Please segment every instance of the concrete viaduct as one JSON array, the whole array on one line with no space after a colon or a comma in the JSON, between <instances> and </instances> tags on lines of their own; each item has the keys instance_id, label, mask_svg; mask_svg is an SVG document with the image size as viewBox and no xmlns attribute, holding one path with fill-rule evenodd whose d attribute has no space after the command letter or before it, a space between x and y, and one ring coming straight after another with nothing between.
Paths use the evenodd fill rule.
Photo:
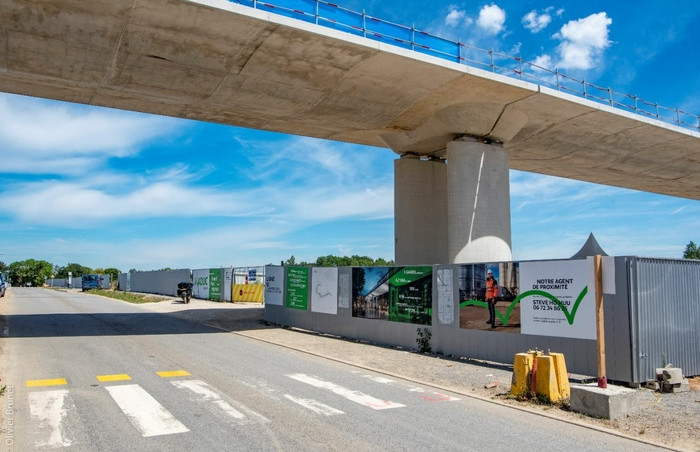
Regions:
<instances>
[{"instance_id":1,"label":"concrete viaduct","mask_svg":"<svg viewBox=\"0 0 700 452\"><path fill-rule=\"evenodd\" d=\"M0 90L7 92L389 148L402 156L395 163L395 244L397 264L461 263L511 260L509 168L700 200L700 134L533 84L223 0L0 0Z\"/></svg>"}]
</instances>

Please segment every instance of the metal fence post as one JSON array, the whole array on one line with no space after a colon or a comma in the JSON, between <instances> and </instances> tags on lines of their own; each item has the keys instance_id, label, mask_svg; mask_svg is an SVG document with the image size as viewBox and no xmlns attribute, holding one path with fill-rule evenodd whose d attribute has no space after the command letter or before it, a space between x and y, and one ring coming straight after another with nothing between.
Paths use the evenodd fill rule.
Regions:
<instances>
[{"instance_id":1,"label":"metal fence post","mask_svg":"<svg viewBox=\"0 0 700 452\"><path fill-rule=\"evenodd\" d=\"M366 37L367 35L366 22L366 16L365 11L363 8L362 15L362 23L363 37Z\"/></svg>"}]
</instances>

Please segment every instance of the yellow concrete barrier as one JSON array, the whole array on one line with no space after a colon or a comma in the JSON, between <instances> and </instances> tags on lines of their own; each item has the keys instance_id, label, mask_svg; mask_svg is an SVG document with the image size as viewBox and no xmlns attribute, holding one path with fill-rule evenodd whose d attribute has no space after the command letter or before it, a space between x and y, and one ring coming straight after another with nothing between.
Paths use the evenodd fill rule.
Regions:
<instances>
[{"instance_id":1,"label":"yellow concrete barrier","mask_svg":"<svg viewBox=\"0 0 700 452\"><path fill-rule=\"evenodd\" d=\"M559 394L560 399L566 399L570 398L570 386L565 361L564 355L561 353L550 353L554 361L554 366L556 378Z\"/></svg>"},{"instance_id":2,"label":"yellow concrete barrier","mask_svg":"<svg viewBox=\"0 0 700 452\"><path fill-rule=\"evenodd\" d=\"M570 387L567 374L564 355L560 353L552 353L544 354L540 351L531 350L526 353L517 353L514 358L513 375L511 385L511 395L517 397L534 393L538 396L552 402L556 402L570 397Z\"/></svg>"},{"instance_id":3,"label":"yellow concrete barrier","mask_svg":"<svg viewBox=\"0 0 700 452\"><path fill-rule=\"evenodd\" d=\"M516 397L525 395L529 390L533 360L533 356L529 353L519 353L514 356L513 374L511 386L511 395Z\"/></svg>"}]
</instances>

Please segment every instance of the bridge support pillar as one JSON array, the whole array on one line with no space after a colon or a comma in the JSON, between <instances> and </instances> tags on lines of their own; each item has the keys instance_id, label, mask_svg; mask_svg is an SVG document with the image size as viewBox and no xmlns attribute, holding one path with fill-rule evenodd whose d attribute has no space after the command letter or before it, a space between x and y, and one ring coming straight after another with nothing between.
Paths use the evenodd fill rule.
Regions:
<instances>
[{"instance_id":1,"label":"bridge support pillar","mask_svg":"<svg viewBox=\"0 0 700 452\"><path fill-rule=\"evenodd\" d=\"M395 162L395 260L398 265L508 261L512 260L508 153L499 145L487 144L468 137L447 143L447 164L431 160L421 160L418 156L407 154Z\"/></svg>"},{"instance_id":2,"label":"bridge support pillar","mask_svg":"<svg viewBox=\"0 0 700 452\"><path fill-rule=\"evenodd\" d=\"M417 264L432 264L448 262L447 211L447 168L443 160L422 160L416 155L406 154L394 162L395 182L394 204L395 212L395 262L400 265Z\"/></svg>"},{"instance_id":3,"label":"bridge support pillar","mask_svg":"<svg viewBox=\"0 0 700 452\"><path fill-rule=\"evenodd\" d=\"M488 144L467 138L447 143L448 179L448 210L449 262L460 263L499 261L512 261L511 241L509 170L509 161L507 152L500 145Z\"/></svg>"}]
</instances>

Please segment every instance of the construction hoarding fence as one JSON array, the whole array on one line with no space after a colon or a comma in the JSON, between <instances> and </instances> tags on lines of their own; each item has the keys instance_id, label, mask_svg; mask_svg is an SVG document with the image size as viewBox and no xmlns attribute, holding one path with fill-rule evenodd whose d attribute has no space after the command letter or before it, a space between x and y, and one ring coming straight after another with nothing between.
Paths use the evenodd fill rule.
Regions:
<instances>
[{"instance_id":1,"label":"construction hoarding fence","mask_svg":"<svg viewBox=\"0 0 700 452\"><path fill-rule=\"evenodd\" d=\"M431 329L431 350L445 354L508 363L523 349L555 350L566 355L568 371L596 377L598 352L594 262L591 256L585 259L509 262L496 262L427 266L315 268L267 266L264 279L265 321L386 345L416 348L416 325ZM609 380L638 384L654 377L653 372L667 361L683 369L687 375L700 375L700 331L696 328L676 328L657 311L672 312L682 324L700 324L700 261L647 259L631 257L602 257L602 283L605 360ZM498 288L494 297L486 299L486 274L493 274ZM496 321L493 326L488 324L490 307L494 308ZM662 351L655 336L665 336ZM682 285L672 283L682 277Z\"/></svg>"}]
</instances>

